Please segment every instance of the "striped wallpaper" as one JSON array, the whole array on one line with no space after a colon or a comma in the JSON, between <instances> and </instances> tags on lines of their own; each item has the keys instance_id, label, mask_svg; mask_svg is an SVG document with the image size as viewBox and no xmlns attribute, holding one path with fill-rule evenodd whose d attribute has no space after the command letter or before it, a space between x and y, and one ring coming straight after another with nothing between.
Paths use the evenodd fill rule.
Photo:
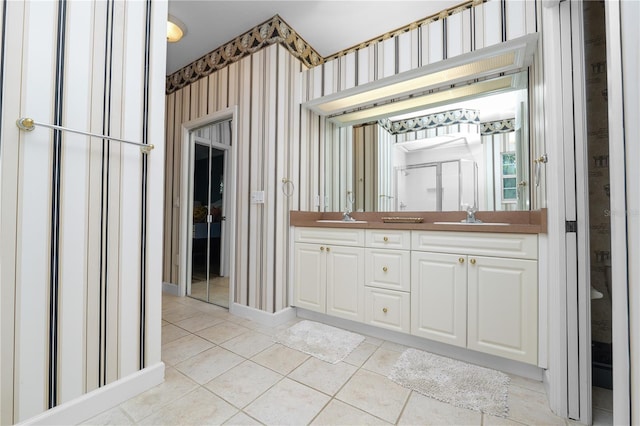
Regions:
<instances>
[{"instance_id":1,"label":"striped wallpaper","mask_svg":"<svg viewBox=\"0 0 640 426\"><path fill-rule=\"evenodd\" d=\"M235 302L269 312L275 312L287 306L287 271L289 259L287 216L289 210L324 210L325 196L330 205L344 207L344 203L324 191L325 165L331 174L347 165L326 164L325 150L344 149L334 139L351 140L350 130L339 128L300 106L304 102L471 51L537 32L540 1L490 0L435 17L381 41L364 44L362 48L333 56L319 66L307 69L281 45L269 46L167 95L167 143L165 193L164 281L178 284L181 272L179 268L179 205L181 170L181 124L234 105L238 105L238 200L236 206L236 285ZM296 184L295 195L289 199L283 196L278 184L285 176ZM249 204L250 191L265 190L267 198L265 205Z\"/></svg>"},{"instance_id":2,"label":"striped wallpaper","mask_svg":"<svg viewBox=\"0 0 640 426\"><path fill-rule=\"evenodd\" d=\"M0 73L2 77L0 153L0 279L1 283L0 424L20 422L160 362L161 217L151 214L162 210L164 74L166 2L64 1L53 2L3 1L0 6L2 27ZM157 147L147 157L137 147L37 126L33 132L20 132L14 122L25 115L41 122L152 144Z\"/></svg>"},{"instance_id":3,"label":"striped wallpaper","mask_svg":"<svg viewBox=\"0 0 640 426\"><path fill-rule=\"evenodd\" d=\"M237 106L237 135L236 204L227 212L234 215L236 224L235 257L235 273L236 285L233 299L237 303L274 313L287 306L288 236L288 210L299 209L300 177L305 168L302 163L308 154L298 144L303 119L300 109L299 75L303 67L282 45L273 44L168 95L166 101L167 144L165 186L164 281L177 284L179 280L180 243L179 231L181 222L179 205L181 180L185 171L181 170L182 154L182 124L226 109L231 106ZM290 179L297 189L290 198L285 196L281 187L282 178ZM265 204L250 204L250 192L264 190Z\"/></svg>"}]
</instances>

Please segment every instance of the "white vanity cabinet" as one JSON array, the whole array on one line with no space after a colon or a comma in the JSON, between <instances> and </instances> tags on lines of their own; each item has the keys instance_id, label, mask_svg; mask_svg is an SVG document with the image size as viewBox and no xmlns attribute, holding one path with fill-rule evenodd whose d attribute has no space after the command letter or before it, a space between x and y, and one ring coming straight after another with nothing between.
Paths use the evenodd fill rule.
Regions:
<instances>
[{"instance_id":1,"label":"white vanity cabinet","mask_svg":"<svg viewBox=\"0 0 640 426\"><path fill-rule=\"evenodd\" d=\"M393 230L366 230L365 248L365 322L376 326L406 333L410 332L410 251L411 231Z\"/></svg>"},{"instance_id":2,"label":"white vanity cabinet","mask_svg":"<svg viewBox=\"0 0 640 426\"><path fill-rule=\"evenodd\" d=\"M412 284L411 288L412 312L412 334L531 364L537 364L538 317L537 246L537 235L416 231L412 234Z\"/></svg>"},{"instance_id":3,"label":"white vanity cabinet","mask_svg":"<svg viewBox=\"0 0 640 426\"><path fill-rule=\"evenodd\" d=\"M302 308L356 321L364 321L363 305L364 301L363 289L365 264L364 259L364 229L300 228L295 229L294 266L294 305Z\"/></svg>"}]
</instances>

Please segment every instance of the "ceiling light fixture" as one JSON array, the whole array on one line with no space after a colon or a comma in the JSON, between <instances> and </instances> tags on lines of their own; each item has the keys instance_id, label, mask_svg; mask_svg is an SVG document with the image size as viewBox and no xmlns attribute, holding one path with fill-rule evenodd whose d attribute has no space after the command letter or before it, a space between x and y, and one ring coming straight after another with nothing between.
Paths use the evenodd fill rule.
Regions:
<instances>
[{"instance_id":1,"label":"ceiling light fixture","mask_svg":"<svg viewBox=\"0 0 640 426\"><path fill-rule=\"evenodd\" d=\"M482 94L488 94L515 87L515 76L506 76L473 84L435 92L427 95L414 97L361 110L338 115L330 117L330 121L340 125L354 125L384 118L395 114L421 110L428 106L433 107L455 101L461 101Z\"/></svg>"},{"instance_id":2,"label":"ceiling light fixture","mask_svg":"<svg viewBox=\"0 0 640 426\"><path fill-rule=\"evenodd\" d=\"M171 15L168 15L167 26L167 41L171 43L178 42L186 33L186 26L178 19Z\"/></svg>"}]
</instances>

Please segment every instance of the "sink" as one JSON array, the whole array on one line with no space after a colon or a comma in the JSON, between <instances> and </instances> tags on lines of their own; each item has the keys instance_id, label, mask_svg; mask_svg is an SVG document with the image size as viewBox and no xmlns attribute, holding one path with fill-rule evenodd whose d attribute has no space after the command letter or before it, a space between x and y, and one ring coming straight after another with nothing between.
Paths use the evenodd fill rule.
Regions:
<instances>
[{"instance_id":1,"label":"sink","mask_svg":"<svg viewBox=\"0 0 640 426\"><path fill-rule=\"evenodd\" d=\"M438 225L457 225L478 226L490 226L488 225L497 226L505 226L510 225L509 223L487 222L434 222L434 224Z\"/></svg>"},{"instance_id":2,"label":"sink","mask_svg":"<svg viewBox=\"0 0 640 426\"><path fill-rule=\"evenodd\" d=\"M345 221L341 220L337 219L339 220L316 220L316 222L323 223L335 223L354 224L359 224L368 223L368 221L355 220L353 221Z\"/></svg>"}]
</instances>

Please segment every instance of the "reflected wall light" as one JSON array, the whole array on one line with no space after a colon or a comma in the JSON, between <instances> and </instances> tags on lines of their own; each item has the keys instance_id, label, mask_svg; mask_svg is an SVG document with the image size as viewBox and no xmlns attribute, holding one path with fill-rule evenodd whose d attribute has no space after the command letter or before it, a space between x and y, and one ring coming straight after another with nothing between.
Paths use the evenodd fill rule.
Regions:
<instances>
[{"instance_id":1,"label":"reflected wall light","mask_svg":"<svg viewBox=\"0 0 640 426\"><path fill-rule=\"evenodd\" d=\"M167 26L167 41L171 43L178 42L186 33L186 26L178 19L171 15L168 15Z\"/></svg>"},{"instance_id":2,"label":"reflected wall light","mask_svg":"<svg viewBox=\"0 0 640 426\"><path fill-rule=\"evenodd\" d=\"M460 85L471 80L485 78L524 69L531 64L538 39L537 34L531 34L519 38L423 66L418 68L309 101L303 105L321 116L328 116L332 121L342 125L361 123L390 114L396 114L407 109L417 110L435 102L440 102L470 95L477 90L464 86L446 90L455 85ZM489 90L499 90L509 84L505 79L500 82L487 83L485 88ZM434 92L422 97L425 92Z\"/></svg>"}]
</instances>

